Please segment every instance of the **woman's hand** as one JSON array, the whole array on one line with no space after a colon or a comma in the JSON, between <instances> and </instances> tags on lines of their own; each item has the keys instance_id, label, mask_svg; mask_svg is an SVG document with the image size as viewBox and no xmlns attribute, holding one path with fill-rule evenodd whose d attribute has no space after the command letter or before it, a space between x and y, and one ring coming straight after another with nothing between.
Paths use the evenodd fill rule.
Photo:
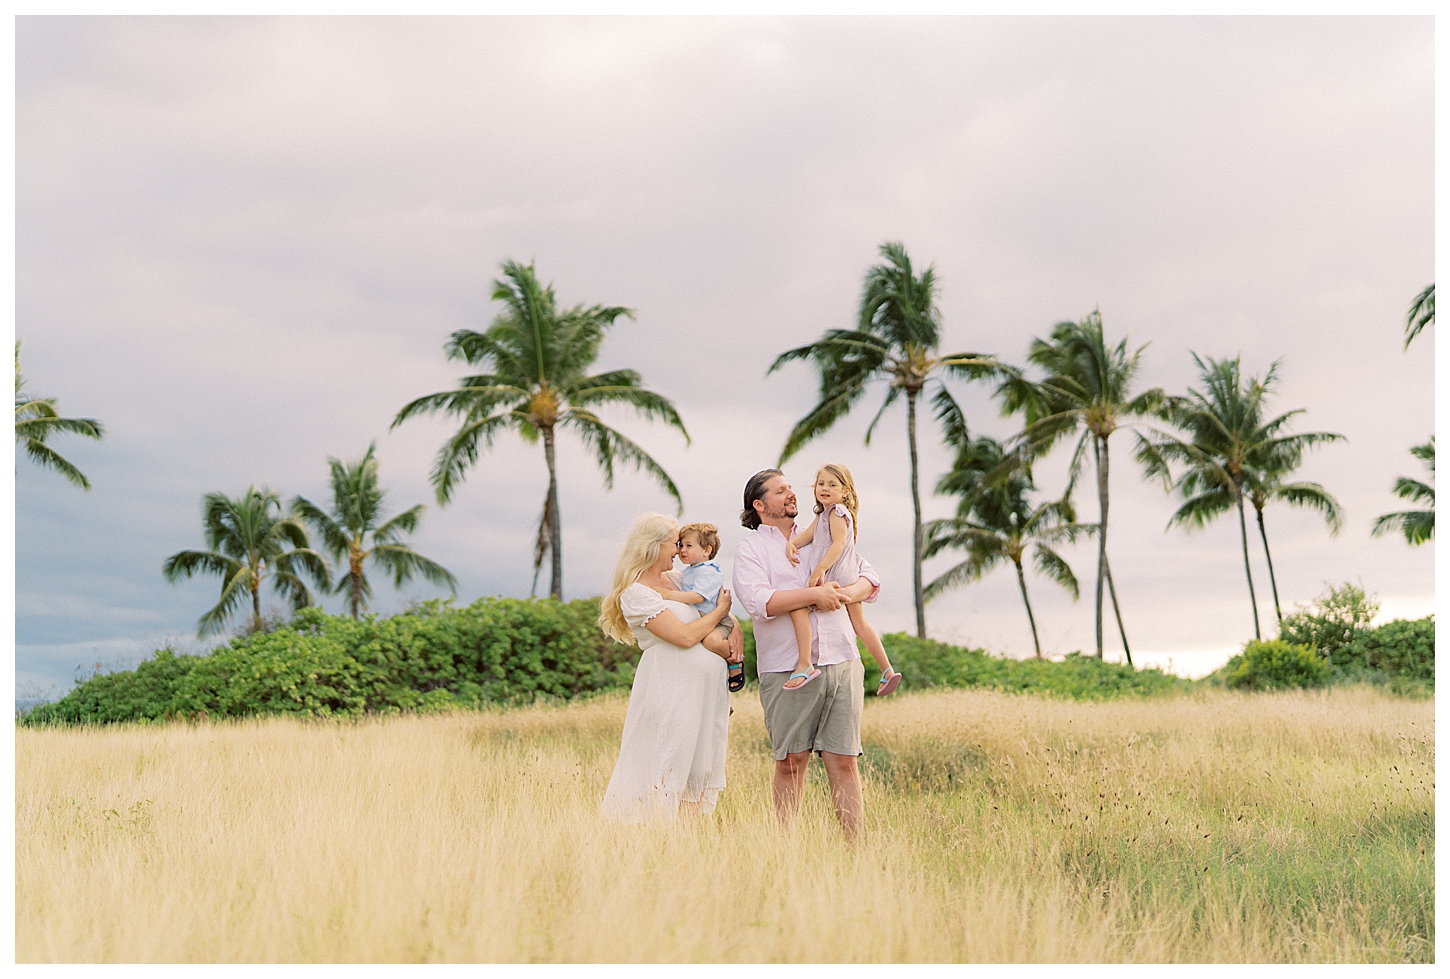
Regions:
<instances>
[{"instance_id":1,"label":"woman's hand","mask_svg":"<svg viewBox=\"0 0 1450 979\"><path fill-rule=\"evenodd\" d=\"M728 639L728 643L730 655L727 658L727 663L734 664L743 662L743 634L741 628L733 628Z\"/></svg>"},{"instance_id":2,"label":"woman's hand","mask_svg":"<svg viewBox=\"0 0 1450 979\"><path fill-rule=\"evenodd\" d=\"M721 589L717 608L708 614L687 623L682 622L668 609L655 615L645 623L645 629L673 646L686 649L703 642L725 616L731 603L729 590Z\"/></svg>"},{"instance_id":3,"label":"woman's hand","mask_svg":"<svg viewBox=\"0 0 1450 979\"><path fill-rule=\"evenodd\" d=\"M790 562L794 565L800 563L799 552L795 545L788 541L786 542L786 554Z\"/></svg>"}]
</instances>

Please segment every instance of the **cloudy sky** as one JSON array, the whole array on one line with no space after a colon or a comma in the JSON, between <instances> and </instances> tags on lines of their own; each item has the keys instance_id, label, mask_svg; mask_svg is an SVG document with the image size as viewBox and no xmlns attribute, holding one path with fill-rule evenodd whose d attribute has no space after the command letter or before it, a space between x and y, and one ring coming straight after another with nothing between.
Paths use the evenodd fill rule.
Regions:
<instances>
[{"instance_id":1,"label":"cloudy sky","mask_svg":"<svg viewBox=\"0 0 1450 979\"><path fill-rule=\"evenodd\" d=\"M1181 391L1195 381L1191 355L1240 356L1249 374L1281 361L1276 409L1306 408L1296 427L1348 436L1306 459L1300 476L1324 483L1348 514L1337 538L1316 515L1272 507L1267 520L1284 604L1313 600L1327 581L1358 580L1398 616L1431 611L1432 550L1368 535L1375 515L1397 508L1394 477L1420 472L1408 449L1433 431L1433 334L1403 351L1404 310L1433 272L1433 21L1422 18L425 18L21 18L17 21L16 324L29 389L107 426L104 442L56 441L95 483L89 495L20 459L16 477L16 679L20 690L67 688L80 665L129 666L165 640L196 650L195 621L217 598L215 578L168 586L159 570L169 553L202 545L200 497L256 483L325 501L327 456L357 457L375 439L390 508L430 503L415 546L457 573L461 598L529 594L532 538L547 481L541 449L505 436L444 510L434 506L426 470L450 427L444 418L388 426L406 401L448 387L465 371L441 352L449 333L490 323L489 287L504 257L533 261L565 302L620 304L638 311L606 340L598 368L631 367L677 404L692 437L619 413L611 419L655 455L682 488L686 519L715 521L733 549L743 480L775 460L788 430L815 403L815 379L804 365L764 375L776 353L853 322L862 275L889 239L938 270L945 350L978 349L1021 363L1031 339L1099 307L1108 333L1144 345L1141 384ZM1198 671L1253 635L1235 522L1192 533L1163 530L1175 502L1133 470L1128 434L1116 436L1110 550L1130 639L1141 659ZM887 580L871 618L882 631L910 630L910 506L904 407L887 415L868 449L861 440L882 391L792 461L787 473L802 490L823 461L848 464L862 492L860 547ZM566 598L603 592L626 527L643 510L674 510L657 486L626 469L610 492L582 448L566 437L560 452ZM1004 569L927 607L931 635L1020 657L1032 647L1014 576ZM1053 655L1092 647L1092 550L1085 544L1067 555L1086 586L1078 603L1043 579L1028 579L1045 645ZM982 387L955 386L974 431L1004 437L1015 431ZM950 460L930 423L922 433L926 517L947 516L953 505L928 491ZM376 609L389 612L437 590L379 588ZM1038 467L1045 493L1061 489L1064 455ZM1261 550L1254 548L1261 614L1273 617Z\"/></svg>"}]
</instances>

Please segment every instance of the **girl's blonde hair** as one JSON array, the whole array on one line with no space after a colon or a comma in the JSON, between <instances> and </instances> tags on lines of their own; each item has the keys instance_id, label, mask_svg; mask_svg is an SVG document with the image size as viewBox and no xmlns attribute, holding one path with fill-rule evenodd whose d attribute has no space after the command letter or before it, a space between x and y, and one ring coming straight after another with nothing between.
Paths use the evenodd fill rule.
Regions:
<instances>
[{"instance_id":1,"label":"girl's blonde hair","mask_svg":"<svg viewBox=\"0 0 1450 979\"><path fill-rule=\"evenodd\" d=\"M623 591L638 580L641 573L659 559L661 547L676 540L679 532L678 522L667 515L650 512L642 515L636 520L627 537L615 570L612 588L602 600L598 624L605 634L624 644L635 645L637 640L620 607L620 597Z\"/></svg>"},{"instance_id":2,"label":"girl's blonde hair","mask_svg":"<svg viewBox=\"0 0 1450 979\"><path fill-rule=\"evenodd\" d=\"M843 503L851 514L855 535L859 537L859 501L851 474L846 467L836 464L825 464L818 471L813 481L812 496L815 497L814 484L818 482L822 473L829 473L840 483L844 491ZM817 515L824 513L824 507L817 499L814 504L814 511Z\"/></svg>"}]
</instances>

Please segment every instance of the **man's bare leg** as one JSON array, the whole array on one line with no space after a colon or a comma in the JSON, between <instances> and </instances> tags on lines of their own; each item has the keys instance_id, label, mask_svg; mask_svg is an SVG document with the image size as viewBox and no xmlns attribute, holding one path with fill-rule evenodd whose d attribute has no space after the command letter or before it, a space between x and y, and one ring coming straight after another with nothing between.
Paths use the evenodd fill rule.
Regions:
<instances>
[{"instance_id":1,"label":"man's bare leg","mask_svg":"<svg viewBox=\"0 0 1450 979\"><path fill-rule=\"evenodd\" d=\"M822 752L821 757L826 770L835 812L848 842L855 842L864 821L864 804L857 757L853 755L844 755Z\"/></svg>"},{"instance_id":2,"label":"man's bare leg","mask_svg":"<svg viewBox=\"0 0 1450 979\"><path fill-rule=\"evenodd\" d=\"M806 770L809 759L810 751L787 754L785 759L775 762L773 785L773 798L778 817L784 825L793 822L798 812L803 792Z\"/></svg>"}]
</instances>

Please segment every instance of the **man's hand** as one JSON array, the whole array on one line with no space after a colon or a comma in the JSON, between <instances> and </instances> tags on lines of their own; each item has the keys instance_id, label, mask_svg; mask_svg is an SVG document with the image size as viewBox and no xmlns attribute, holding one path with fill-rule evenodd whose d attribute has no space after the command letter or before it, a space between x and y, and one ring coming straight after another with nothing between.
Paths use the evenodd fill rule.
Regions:
<instances>
[{"instance_id":1,"label":"man's hand","mask_svg":"<svg viewBox=\"0 0 1450 979\"><path fill-rule=\"evenodd\" d=\"M737 628L733 628L728 638L729 652L727 659L727 663L733 664L743 662L743 633L741 629Z\"/></svg>"},{"instance_id":2,"label":"man's hand","mask_svg":"<svg viewBox=\"0 0 1450 979\"><path fill-rule=\"evenodd\" d=\"M840 609L844 603L840 593L841 589L837 582L829 582L809 589L816 593L816 598L812 605L820 611L834 611Z\"/></svg>"}]
</instances>

